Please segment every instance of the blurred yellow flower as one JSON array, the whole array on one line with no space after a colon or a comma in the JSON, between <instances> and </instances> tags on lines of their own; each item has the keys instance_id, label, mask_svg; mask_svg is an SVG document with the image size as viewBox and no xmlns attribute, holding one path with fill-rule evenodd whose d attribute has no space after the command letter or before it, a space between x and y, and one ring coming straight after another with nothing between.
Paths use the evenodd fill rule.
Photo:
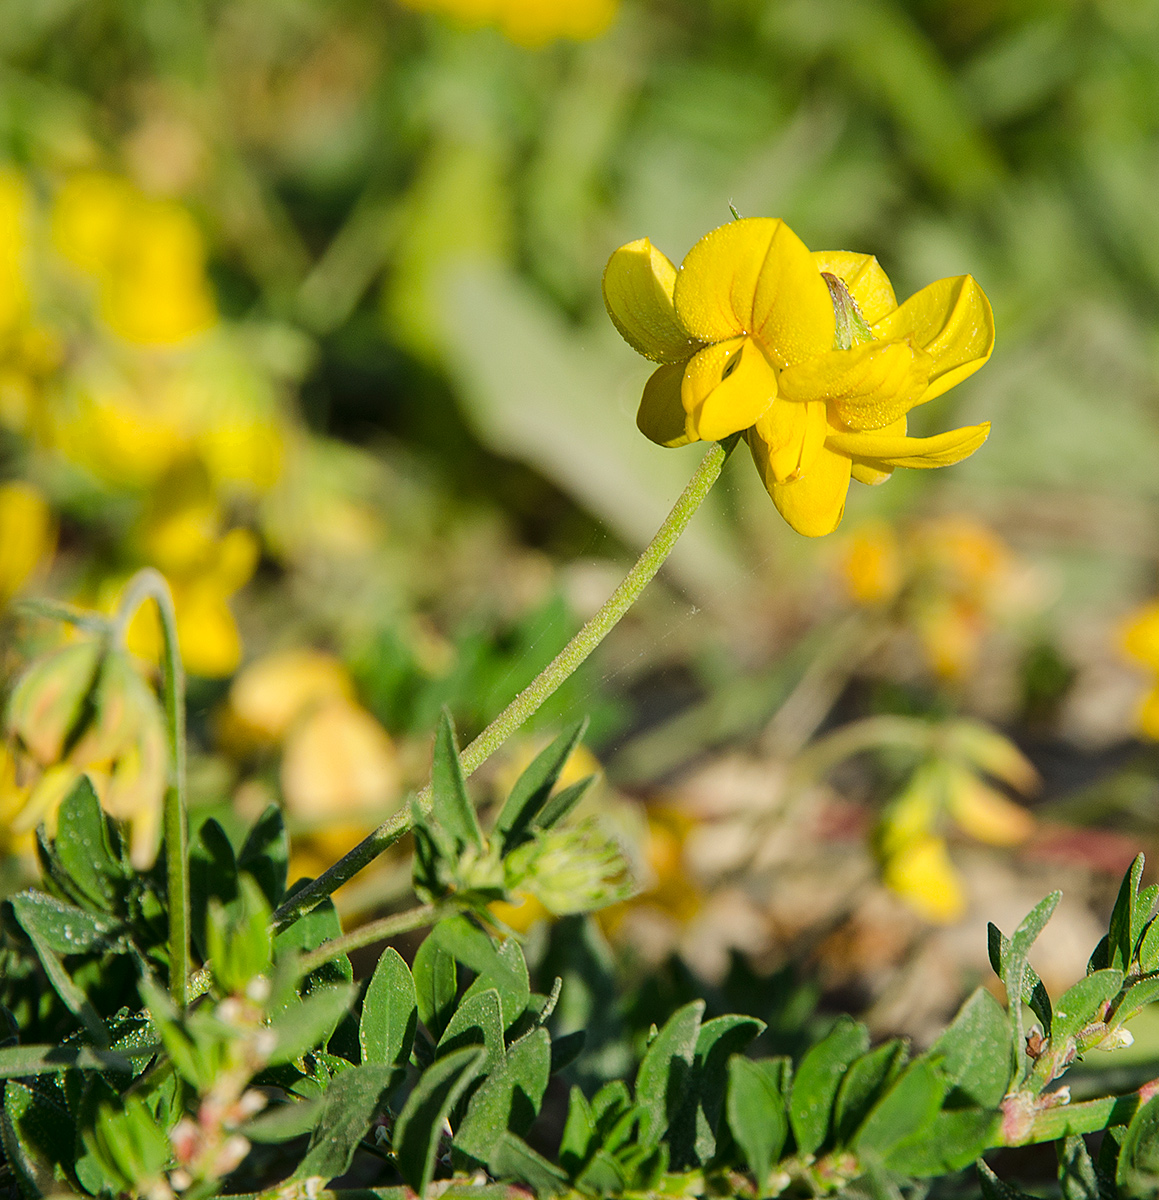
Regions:
<instances>
[{"instance_id":1,"label":"blurred yellow flower","mask_svg":"<svg viewBox=\"0 0 1159 1200\"><path fill-rule=\"evenodd\" d=\"M6 604L19 590L38 565L50 558L55 547L56 535L55 521L45 498L32 484L15 481L0 485L0 607Z\"/></svg>"},{"instance_id":2,"label":"blurred yellow flower","mask_svg":"<svg viewBox=\"0 0 1159 1200\"><path fill-rule=\"evenodd\" d=\"M10 854L28 857L33 853L35 841L33 832L29 829L20 834L13 831L13 824L26 805L29 787L20 785L17 776L17 763L10 747L0 740L0 854Z\"/></svg>"},{"instance_id":3,"label":"blurred yellow flower","mask_svg":"<svg viewBox=\"0 0 1159 1200\"><path fill-rule=\"evenodd\" d=\"M845 548L841 567L849 594L858 604L869 605L888 604L896 597L903 583L903 567L901 551L896 533L890 525L882 521L865 523L851 535Z\"/></svg>"},{"instance_id":4,"label":"blurred yellow flower","mask_svg":"<svg viewBox=\"0 0 1159 1200\"><path fill-rule=\"evenodd\" d=\"M333 698L309 710L292 728L285 742L281 770L281 781L287 809L294 818L311 823L345 819L372 811L380 818L386 808L396 806L401 794L401 776L393 740L369 712L345 698Z\"/></svg>"},{"instance_id":5,"label":"blurred yellow flower","mask_svg":"<svg viewBox=\"0 0 1159 1200\"><path fill-rule=\"evenodd\" d=\"M843 252L811 252L780 219L740 219L712 231L691 249L679 271L644 238L614 252L604 274L605 303L616 327L637 352L661 364L645 386L637 419L640 430L660 445L673 446L745 433L759 471L780 513L796 531L811 536L828 534L840 523L851 477L870 484L882 483L897 466L931 468L958 462L979 448L990 430L987 423L921 439L906 436L907 411L944 393L986 363L993 345L993 318L985 295L970 276L943 279L923 289L899 307L887 277L872 256Z\"/></svg>"},{"instance_id":6,"label":"blurred yellow flower","mask_svg":"<svg viewBox=\"0 0 1159 1200\"><path fill-rule=\"evenodd\" d=\"M59 189L52 215L54 241L62 256L97 281L101 315L112 330L127 341L146 346L176 345L211 326L216 320L215 306L205 272L205 247L200 231L190 214L174 201L146 197L125 179L99 172L75 175Z\"/></svg>"},{"instance_id":7,"label":"blurred yellow flower","mask_svg":"<svg viewBox=\"0 0 1159 1200\"><path fill-rule=\"evenodd\" d=\"M269 654L249 664L237 675L230 687L227 721L231 741L258 745L279 743L286 736L295 720L305 711L315 705L336 700L354 701L354 687L344 667L334 656L309 648L294 648Z\"/></svg>"},{"instance_id":8,"label":"blurred yellow flower","mask_svg":"<svg viewBox=\"0 0 1159 1200\"><path fill-rule=\"evenodd\" d=\"M1153 683L1140 702L1137 717L1139 728L1144 735L1152 739L1159 740L1159 601L1153 601L1130 615L1122 624L1120 630L1121 649L1126 655L1151 671L1153 676Z\"/></svg>"},{"instance_id":9,"label":"blurred yellow flower","mask_svg":"<svg viewBox=\"0 0 1159 1200\"><path fill-rule=\"evenodd\" d=\"M944 838L928 834L919 837L901 847L887 860L883 874L885 884L920 915L932 923L947 924L957 920L965 913L966 903L960 876L951 861Z\"/></svg>"},{"instance_id":10,"label":"blurred yellow flower","mask_svg":"<svg viewBox=\"0 0 1159 1200\"><path fill-rule=\"evenodd\" d=\"M598 37L610 26L618 7L618 0L401 0L406 6L419 11L427 11L454 18L469 24L495 24L512 40L525 46L539 46L559 38L582 40Z\"/></svg>"},{"instance_id":11,"label":"blurred yellow flower","mask_svg":"<svg viewBox=\"0 0 1159 1200\"><path fill-rule=\"evenodd\" d=\"M28 289L25 260L28 251L29 229L29 196L26 182L18 173L10 169L0 169L0 336L10 333L26 314L28 306Z\"/></svg>"},{"instance_id":12,"label":"blurred yellow flower","mask_svg":"<svg viewBox=\"0 0 1159 1200\"><path fill-rule=\"evenodd\" d=\"M161 835L161 808L166 779L167 755L164 721L157 697L137 672L126 654L94 640L67 645L35 662L17 682L7 707L6 732L15 748L17 792L5 794L5 779L0 776L0 802L4 823L0 840L30 834L42 821L52 831L58 807L84 773L90 776L104 810L129 826L130 861L139 869L147 869L156 857Z\"/></svg>"},{"instance_id":13,"label":"blurred yellow flower","mask_svg":"<svg viewBox=\"0 0 1159 1200\"><path fill-rule=\"evenodd\" d=\"M971 837L987 844L1002 847L1018 845L1025 841L1034 833L1035 818L1024 808L1010 800L1007 796L977 777L973 772L961 767L950 768L947 790L948 810L955 823Z\"/></svg>"}]
</instances>

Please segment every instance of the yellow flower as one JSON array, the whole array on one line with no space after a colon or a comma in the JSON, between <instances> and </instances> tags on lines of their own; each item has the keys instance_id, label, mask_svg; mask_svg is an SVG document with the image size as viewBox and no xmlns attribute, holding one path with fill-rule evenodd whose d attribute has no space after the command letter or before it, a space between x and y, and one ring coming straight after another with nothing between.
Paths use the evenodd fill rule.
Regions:
<instances>
[{"instance_id":1,"label":"yellow flower","mask_svg":"<svg viewBox=\"0 0 1159 1200\"><path fill-rule=\"evenodd\" d=\"M1149 738L1159 741L1159 601L1155 601L1134 612L1123 622L1120 632L1120 644L1124 653L1150 670L1155 676L1154 683L1140 702L1137 718L1140 731Z\"/></svg>"},{"instance_id":2,"label":"yellow flower","mask_svg":"<svg viewBox=\"0 0 1159 1200\"><path fill-rule=\"evenodd\" d=\"M660 445L673 446L745 433L757 467L781 515L799 532L814 537L830 533L840 522L851 477L868 484L882 483L897 466L931 468L959 462L983 444L989 423L921 439L906 436L907 411L944 393L983 365L993 348L993 316L983 292L969 275L939 280L898 306L890 282L872 256L845 252L810 252L781 219L738 219L704 236L689 253L679 270L645 238L625 245L612 255L604 275L604 299L615 326L638 353L661 364L645 387L637 419L640 430Z\"/></svg>"},{"instance_id":3,"label":"yellow flower","mask_svg":"<svg viewBox=\"0 0 1159 1200\"><path fill-rule=\"evenodd\" d=\"M924 918L935 923L952 923L964 914L966 903L960 878L950 859L944 838L928 834L919 837L901 847L887 862L884 871L884 879L888 887Z\"/></svg>"},{"instance_id":4,"label":"yellow flower","mask_svg":"<svg viewBox=\"0 0 1159 1200\"><path fill-rule=\"evenodd\" d=\"M205 248L201 234L190 213L173 201L146 197L127 181L108 174L96 172L74 176L59 190L52 217L55 245L68 261L97 280L101 315L112 330L126 340L140 345L161 346L178 344L213 325L217 316L205 272Z\"/></svg>"},{"instance_id":5,"label":"yellow flower","mask_svg":"<svg viewBox=\"0 0 1159 1200\"><path fill-rule=\"evenodd\" d=\"M319 704L336 700L354 701L354 687L344 667L333 655L307 648L294 648L269 654L247 665L231 683L226 721L231 741L243 744L280 743L302 712Z\"/></svg>"},{"instance_id":6,"label":"yellow flower","mask_svg":"<svg viewBox=\"0 0 1159 1200\"><path fill-rule=\"evenodd\" d=\"M495 24L512 40L525 46L539 46L558 38L585 40L601 35L612 22L618 8L618 0L402 0L408 7L421 11L429 11L456 18L468 24Z\"/></svg>"},{"instance_id":7,"label":"yellow flower","mask_svg":"<svg viewBox=\"0 0 1159 1200\"><path fill-rule=\"evenodd\" d=\"M846 546L841 566L847 588L853 600L860 604L875 606L890 603L900 591L904 580L902 556L897 536L892 527L885 522L875 521L861 526L852 536Z\"/></svg>"},{"instance_id":8,"label":"yellow flower","mask_svg":"<svg viewBox=\"0 0 1159 1200\"><path fill-rule=\"evenodd\" d=\"M17 481L0 485L0 607L7 603L18 591L38 565L50 557L55 545L56 534L53 516L43 495L32 485Z\"/></svg>"},{"instance_id":9,"label":"yellow flower","mask_svg":"<svg viewBox=\"0 0 1159 1200\"><path fill-rule=\"evenodd\" d=\"M7 334L19 324L28 307L28 293L25 264L28 242L29 202L27 184L19 174L9 169L2 169L0 173L0 333Z\"/></svg>"}]
</instances>

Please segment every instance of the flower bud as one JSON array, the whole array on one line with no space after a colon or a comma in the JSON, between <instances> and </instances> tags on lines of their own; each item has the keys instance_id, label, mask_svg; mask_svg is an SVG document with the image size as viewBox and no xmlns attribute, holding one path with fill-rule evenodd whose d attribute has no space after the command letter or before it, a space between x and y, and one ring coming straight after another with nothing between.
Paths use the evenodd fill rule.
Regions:
<instances>
[{"instance_id":1,"label":"flower bud","mask_svg":"<svg viewBox=\"0 0 1159 1200\"><path fill-rule=\"evenodd\" d=\"M520 889L530 894L552 913L562 915L594 911L626 899L636 890L629 865L618 842L601 828L597 820L589 819L575 826L537 832L536 837L509 855L505 865L508 890Z\"/></svg>"},{"instance_id":2,"label":"flower bud","mask_svg":"<svg viewBox=\"0 0 1159 1200\"><path fill-rule=\"evenodd\" d=\"M6 724L7 733L16 739L19 747L41 766L48 766L60 760L68 744L72 741L97 674L101 656L101 644L97 641L86 641L65 646L36 661L18 681L9 701Z\"/></svg>"}]
</instances>

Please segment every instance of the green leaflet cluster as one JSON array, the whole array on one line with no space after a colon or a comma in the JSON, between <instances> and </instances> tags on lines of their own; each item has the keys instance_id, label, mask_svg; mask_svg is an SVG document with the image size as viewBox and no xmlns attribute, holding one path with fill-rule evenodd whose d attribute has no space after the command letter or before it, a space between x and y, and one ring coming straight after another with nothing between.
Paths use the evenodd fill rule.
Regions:
<instances>
[{"instance_id":1,"label":"green leaflet cluster","mask_svg":"<svg viewBox=\"0 0 1159 1200\"><path fill-rule=\"evenodd\" d=\"M221 1194L316 1198L363 1153L377 1158L380 1187L348 1193L348 1200L403 1200L417 1193L483 1200L531 1192L539 1197L897 1195L909 1182L957 1173L994 1147L1055 1140L1059 1151L1059 1185L1065 1200L1141 1200L1159 1189L1159 1086L1075 1104L1055 1082L1088 1049L1126 1044L1126 1022L1159 993L1159 928L1151 915L1159 888L1140 889L1142 857L1133 864L1086 976L1053 1003L1026 958L1058 901L1056 892L1036 907L1009 938L991 929L991 957L1011 1004L978 988L935 1044L917 1056L899 1039L872 1047L865 1026L842 1017L798 1059L749 1056L766 1026L751 1015L707 1016L704 1000L685 1003L652 1031L635 1074L591 1090L554 1088L558 1152L542 1128L553 1077L567 1070L583 1049L584 1033L552 1035L561 980L536 991L521 943L495 923L488 904L528 890L558 913L584 912L626 895L631 881L615 842L589 823L565 824L589 781L559 788L559 776L584 727L572 726L530 765L485 831L468 794L450 723L444 719L436 741L430 808L415 806L414 888L423 922L437 918L409 963L388 947L360 985L344 950L353 945L328 900L275 935L271 912L286 899L288 844L279 813L271 807L238 842L213 820L203 823L191 851L196 1002L179 1012L165 991L165 878L137 875L86 781L64 801L55 838L40 837L45 888L15 896L4 907L0 1170L29 1198L50 1194L204 1200ZM978 1163L979 1186L986 1197L1019 1200L1021 1194ZM1097 1157L1089 1155L1081 1134L1107 1130Z\"/></svg>"}]
</instances>

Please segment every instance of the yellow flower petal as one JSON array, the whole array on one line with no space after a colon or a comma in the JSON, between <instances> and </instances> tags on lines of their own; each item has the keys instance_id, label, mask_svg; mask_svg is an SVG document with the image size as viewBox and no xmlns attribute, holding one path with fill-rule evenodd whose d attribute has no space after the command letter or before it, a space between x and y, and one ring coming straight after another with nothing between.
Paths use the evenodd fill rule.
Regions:
<instances>
[{"instance_id":1,"label":"yellow flower petal","mask_svg":"<svg viewBox=\"0 0 1159 1200\"><path fill-rule=\"evenodd\" d=\"M828 449L861 461L878 470L897 467L932 468L954 464L969 456L982 445L989 433L990 422L975 426L965 427L927 438L917 438L893 435L886 431L850 433L831 432L825 442Z\"/></svg>"},{"instance_id":2,"label":"yellow flower petal","mask_svg":"<svg viewBox=\"0 0 1159 1200\"><path fill-rule=\"evenodd\" d=\"M675 286L675 306L679 320L690 335L704 342L719 342L747 334L758 337L775 363L784 367L832 348L835 324L831 297L818 269L804 244L781 220L760 218L734 221L709 233L692 248L681 267Z\"/></svg>"},{"instance_id":3,"label":"yellow flower petal","mask_svg":"<svg viewBox=\"0 0 1159 1200\"><path fill-rule=\"evenodd\" d=\"M56 531L53 516L45 498L35 487L21 480L0 485L0 606L6 603L20 588L40 563L51 555L55 547Z\"/></svg>"},{"instance_id":4,"label":"yellow flower petal","mask_svg":"<svg viewBox=\"0 0 1159 1200\"><path fill-rule=\"evenodd\" d=\"M896 296L888 277L872 255L843 251L813 252L812 257L819 271L835 275L844 282L865 320L872 325L897 308Z\"/></svg>"},{"instance_id":5,"label":"yellow flower petal","mask_svg":"<svg viewBox=\"0 0 1159 1200\"><path fill-rule=\"evenodd\" d=\"M752 338L739 338L703 348L689 362L682 381L682 403L687 416L686 432L690 440L714 441L751 427L773 402L777 394L776 373L759 345Z\"/></svg>"},{"instance_id":6,"label":"yellow flower petal","mask_svg":"<svg viewBox=\"0 0 1159 1200\"><path fill-rule=\"evenodd\" d=\"M1131 616L1123 625L1120 632L1120 645L1127 655L1146 665L1159 669L1159 601L1146 606Z\"/></svg>"},{"instance_id":7,"label":"yellow flower petal","mask_svg":"<svg viewBox=\"0 0 1159 1200\"><path fill-rule=\"evenodd\" d=\"M780 374L779 385L782 394L796 400L829 400L834 417L850 428L856 430L876 430L893 423L921 400L926 391L933 358L907 341L869 343L846 350L830 350L807 361L787 368Z\"/></svg>"},{"instance_id":8,"label":"yellow flower petal","mask_svg":"<svg viewBox=\"0 0 1159 1200\"><path fill-rule=\"evenodd\" d=\"M755 425L755 433L765 444L768 456L768 469L776 483L784 483L797 478L809 470L823 447L828 430L825 404L820 401L806 403L777 399Z\"/></svg>"},{"instance_id":9,"label":"yellow flower petal","mask_svg":"<svg viewBox=\"0 0 1159 1200\"><path fill-rule=\"evenodd\" d=\"M884 878L886 885L926 919L938 923L951 923L964 913L966 905L960 878L950 859L945 842L939 837L929 835L918 839L895 854L885 865Z\"/></svg>"},{"instance_id":10,"label":"yellow flower petal","mask_svg":"<svg viewBox=\"0 0 1159 1200\"><path fill-rule=\"evenodd\" d=\"M877 486L887 481L892 476L893 468L883 469L872 467L865 463L855 461L852 466L852 478L863 484L870 486Z\"/></svg>"},{"instance_id":11,"label":"yellow flower petal","mask_svg":"<svg viewBox=\"0 0 1159 1200\"><path fill-rule=\"evenodd\" d=\"M931 354L935 360L927 390L921 402L925 402L943 393L979 369L990 356L994 341L993 315L987 298L971 276L960 276L939 280L918 292L898 308L874 324L872 329L875 339L890 341L910 337L914 344Z\"/></svg>"},{"instance_id":12,"label":"yellow flower petal","mask_svg":"<svg viewBox=\"0 0 1159 1200\"><path fill-rule=\"evenodd\" d=\"M967 834L984 843L996 846L1013 846L1026 841L1035 830L1035 821L1029 811L1011 801L1008 797L981 781L969 771L960 770L953 773L948 791L950 812L954 820Z\"/></svg>"},{"instance_id":13,"label":"yellow flower petal","mask_svg":"<svg viewBox=\"0 0 1159 1200\"><path fill-rule=\"evenodd\" d=\"M1144 698L1139 707L1138 718L1139 728L1144 735L1153 740L1159 740L1159 686L1155 686Z\"/></svg>"},{"instance_id":14,"label":"yellow flower petal","mask_svg":"<svg viewBox=\"0 0 1159 1200\"><path fill-rule=\"evenodd\" d=\"M637 427L653 442L666 447L675 447L687 444L693 439L686 433L686 416L681 397L686 362L662 365L654 372L645 385L637 415Z\"/></svg>"},{"instance_id":15,"label":"yellow flower petal","mask_svg":"<svg viewBox=\"0 0 1159 1200\"><path fill-rule=\"evenodd\" d=\"M851 459L823 447L807 473L792 482L778 483L771 471L768 447L754 429L747 436L755 464L779 512L794 530L806 536L815 537L830 533L837 527L843 515L851 470Z\"/></svg>"},{"instance_id":16,"label":"yellow flower petal","mask_svg":"<svg viewBox=\"0 0 1159 1200\"><path fill-rule=\"evenodd\" d=\"M643 238L621 247L610 258L603 276L603 293L607 310L617 330L638 353L659 363L674 363L686 361L695 346L677 318L672 298L678 273L669 259L653 247L649 239Z\"/></svg>"}]
</instances>

